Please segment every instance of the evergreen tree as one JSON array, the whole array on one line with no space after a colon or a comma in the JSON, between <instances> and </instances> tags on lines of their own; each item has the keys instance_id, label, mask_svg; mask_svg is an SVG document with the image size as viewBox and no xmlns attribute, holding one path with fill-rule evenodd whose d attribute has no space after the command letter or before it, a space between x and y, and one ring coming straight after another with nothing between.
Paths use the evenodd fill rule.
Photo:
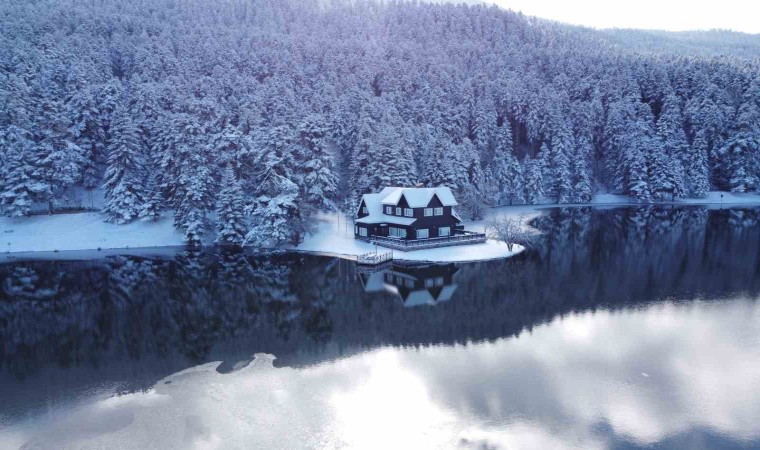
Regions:
<instances>
[{"instance_id":1,"label":"evergreen tree","mask_svg":"<svg viewBox=\"0 0 760 450\"><path fill-rule=\"evenodd\" d=\"M147 218L155 222L160 217L164 207L164 201L163 194L156 179L156 176L151 174L148 178L148 183L144 193L144 202L138 217Z\"/></svg>"},{"instance_id":2,"label":"evergreen tree","mask_svg":"<svg viewBox=\"0 0 760 450\"><path fill-rule=\"evenodd\" d=\"M550 175L551 194L557 203L566 203L571 200L572 188L571 179L570 162L568 158L568 153L573 147L572 138L570 134L567 130L563 130L552 136L552 147L550 153L550 161L549 165Z\"/></svg>"},{"instance_id":3,"label":"evergreen tree","mask_svg":"<svg viewBox=\"0 0 760 450\"><path fill-rule=\"evenodd\" d=\"M303 181L302 185L305 190L304 194L306 202L316 209L329 210L335 208L334 201L336 197L338 182L332 156L329 152L327 146L328 129L323 118L319 116L310 116L303 120L299 128L299 159L304 162L301 168L303 172Z\"/></svg>"},{"instance_id":4,"label":"evergreen tree","mask_svg":"<svg viewBox=\"0 0 760 450\"><path fill-rule=\"evenodd\" d=\"M524 201L524 184L522 168L516 158L512 154L510 150L507 154L497 155L494 159L492 172L498 187L498 193L500 198L506 198L509 204L512 205L514 201L520 202Z\"/></svg>"},{"instance_id":5,"label":"evergreen tree","mask_svg":"<svg viewBox=\"0 0 760 450\"><path fill-rule=\"evenodd\" d=\"M104 183L105 195L105 204L104 211L109 221L119 224L127 223L139 217L144 204L144 196L145 164L137 128L132 122L131 118L124 107L120 107L115 114L111 132L111 140L108 146L108 157Z\"/></svg>"},{"instance_id":6,"label":"evergreen tree","mask_svg":"<svg viewBox=\"0 0 760 450\"><path fill-rule=\"evenodd\" d=\"M244 203L242 186L235 175L233 169L229 167L224 172L221 190L218 196L217 203L217 229L218 233L217 242L225 244L229 244L238 245L242 243L247 233L247 225L244 215L245 203Z\"/></svg>"},{"instance_id":7,"label":"evergreen tree","mask_svg":"<svg viewBox=\"0 0 760 450\"><path fill-rule=\"evenodd\" d=\"M544 192L543 187L544 183L543 174L543 165L536 159L526 160L525 167L525 191L524 195L525 201L529 204L538 204L544 199Z\"/></svg>"},{"instance_id":8,"label":"evergreen tree","mask_svg":"<svg viewBox=\"0 0 760 450\"><path fill-rule=\"evenodd\" d=\"M575 154L571 161L572 181L572 190L574 202L585 203L591 202L593 196L592 187L592 183L588 165L589 155L591 148L591 144L585 140L581 140L576 147Z\"/></svg>"},{"instance_id":9,"label":"evergreen tree","mask_svg":"<svg viewBox=\"0 0 760 450\"><path fill-rule=\"evenodd\" d=\"M5 214L13 217L24 216L29 214L35 196L40 193L42 187L34 178L34 169L31 164L34 145L33 136L27 131L15 126L11 125L0 136L0 159L2 163L0 177L0 205L3 205Z\"/></svg>"}]
</instances>

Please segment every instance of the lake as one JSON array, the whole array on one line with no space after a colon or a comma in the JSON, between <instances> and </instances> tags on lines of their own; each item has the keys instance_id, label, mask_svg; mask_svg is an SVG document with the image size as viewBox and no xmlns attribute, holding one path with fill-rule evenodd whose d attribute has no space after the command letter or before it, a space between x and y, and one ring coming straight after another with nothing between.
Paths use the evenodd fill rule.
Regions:
<instances>
[{"instance_id":1,"label":"lake","mask_svg":"<svg viewBox=\"0 0 760 450\"><path fill-rule=\"evenodd\" d=\"M161 257L117 256L86 260L18 260L0 255L0 443L0 448L467 448L479 449L620 448L746 449L760 447L760 210L751 208L639 207L607 209L551 209L533 223L543 233L531 248L511 259L468 264L394 265L374 271L359 270L353 261L303 254L258 255L249 252L208 249Z\"/></svg>"}]
</instances>

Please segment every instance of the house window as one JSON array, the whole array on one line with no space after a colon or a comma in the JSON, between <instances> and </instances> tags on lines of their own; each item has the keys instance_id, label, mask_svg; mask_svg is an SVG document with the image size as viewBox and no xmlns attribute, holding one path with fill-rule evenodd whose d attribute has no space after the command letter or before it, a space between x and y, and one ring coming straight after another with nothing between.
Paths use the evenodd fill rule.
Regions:
<instances>
[{"instance_id":1,"label":"house window","mask_svg":"<svg viewBox=\"0 0 760 450\"><path fill-rule=\"evenodd\" d=\"M363 227L360 227L359 230L359 235L362 236L366 237L367 235L367 229Z\"/></svg>"},{"instance_id":2,"label":"house window","mask_svg":"<svg viewBox=\"0 0 760 450\"><path fill-rule=\"evenodd\" d=\"M407 217L413 217L413 209L409 208L405 208L404 211L404 215Z\"/></svg>"},{"instance_id":3,"label":"house window","mask_svg":"<svg viewBox=\"0 0 760 450\"><path fill-rule=\"evenodd\" d=\"M451 231L450 227L440 227L439 230L439 235L440 237L449 236Z\"/></svg>"},{"instance_id":4,"label":"house window","mask_svg":"<svg viewBox=\"0 0 760 450\"><path fill-rule=\"evenodd\" d=\"M434 209L434 215L437 216L442 216L443 214L443 208L441 207L439 207Z\"/></svg>"},{"instance_id":5,"label":"house window","mask_svg":"<svg viewBox=\"0 0 760 450\"><path fill-rule=\"evenodd\" d=\"M436 277L435 280L435 285L438 286L443 286L444 284L444 278L442 277Z\"/></svg>"},{"instance_id":6,"label":"house window","mask_svg":"<svg viewBox=\"0 0 760 450\"><path fill-rule=\"evenodd\" d=\"M362 213L364 214L368 214L368 211L366 206L363 206L362 209Z\"/></svg>"},{"instance_id":7,"label":"house window","mask_svg":"<svg viewBox=\"0 0 760 450\"><path fill-rule=\"evenodd\" d=\"M426 217L433 216L433 208L425 208L424 211L424 216Z\"/></svg>"},{"instance_id":8,"label":"house window","mask_svg":"<svg viewBox=\"0 0 760 450\"><path fill-rule=\"evenodd\" d=\"M396 212L396 215L402 215L402 208L398 207L395 208Z\"/></svg>"},{"instance_id":9,"label":"house window","mask_svg":"<svg viewBox=\"0 0 760 450\"><path fill-rule=\"evenodd\" d=\"M416 233L418 239L425 239L429 237L429 230L427 229L418 229Z\"/></svg>"},{"instance_id":10,"label":"house window","mask_svg":"<svg viewBox=\"0 0 760 450\"><path fill-rule=\"evenodd\" d=\"M425 287L428 288L434 287L435 283L434 279L432 278L427 278L429 279L425 279Z\"/></svg>"},{"instance_id":11,"label":"house window","mask_svg":"<svg viewBox=\"0 0 760 450\"><path fill-rule=\"evenodd\" d=\"M392 215L393 213L393 208L389 206L386 206L385 209L385 213L389 215Z\"/></svg>"},{"instance_id":12,"label":"house window","mask_svg":"<svg viewBox=\"0 0 760 450\"><path fill-rule=\"evenodd\" d=\"M406 279L405 282L405 286L408 288L413 288L414 286L414 281L410 279Z\"/></svg>"},{"instance_id":13,"label":"house window","mask_svg":"<svg viewBox=\"0 0 760 450\"><path fill-rule=\"evenodd\" d=\"M393 227L389 227L389 232L390 236L405 238L407 235L406 229Z\"/></svg>"}]
</instances>

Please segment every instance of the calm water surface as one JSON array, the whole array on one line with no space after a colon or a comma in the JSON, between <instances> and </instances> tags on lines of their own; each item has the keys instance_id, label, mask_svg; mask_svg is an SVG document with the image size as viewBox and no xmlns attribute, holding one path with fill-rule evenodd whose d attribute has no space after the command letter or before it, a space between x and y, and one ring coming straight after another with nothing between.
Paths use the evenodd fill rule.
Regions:
<instances>
[{"instance_id":1,"label":"calm water surface","mask_svg":"<svg viewBox=\"0 0 760 450\"><path fill-rule=\"evenodd\" d=\"M18 261L2 256L0 271L0 448L471 448L482 449L615 448L760 449L760 211L756 209L711 210L694 208L555 209L535 222L544 233L532 249L508 260L479 263L392 267L366 274L349 261L306 255L262 255L219 251L185 252L162 258L119 256L83 261Z\"/></svg>"}]
</instances>

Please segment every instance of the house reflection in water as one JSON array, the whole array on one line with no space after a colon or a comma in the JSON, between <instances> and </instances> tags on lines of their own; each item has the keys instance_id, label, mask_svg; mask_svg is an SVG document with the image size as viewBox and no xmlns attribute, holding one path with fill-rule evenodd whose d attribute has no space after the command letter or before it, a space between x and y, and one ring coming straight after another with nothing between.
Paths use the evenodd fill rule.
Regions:
<instances>
[{"instance_id":1,"label":"house reflection in water","mask_svg":"<svg viewBox=\"0 0 760 450\"><path fill-rule=\"evenodd\" d=\"M386 265L378 270L360 270L360 276L365 292L389 292L398 296L402 299L404 306L409 307L424 305L433 305L450 300L457 287L455 276L459 270L455 264L433 264L408 266L395 263Z\"/></svg>"}]
</instances>

